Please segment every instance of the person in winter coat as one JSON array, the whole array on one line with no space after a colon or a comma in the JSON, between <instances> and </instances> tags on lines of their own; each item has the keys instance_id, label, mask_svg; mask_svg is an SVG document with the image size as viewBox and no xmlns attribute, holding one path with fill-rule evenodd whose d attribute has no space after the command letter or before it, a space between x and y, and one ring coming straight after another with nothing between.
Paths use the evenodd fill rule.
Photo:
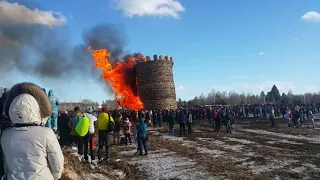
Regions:
<instances>
[{"instance_id":1,"label":"person in winter coat","mask_svg":"<svg viewBox=\"0 0 320 180\"><path fill-rule=\"evenodd\" d=\"M302 125L300 121L301 116L300 112L298 108L296 108L294 115L294 127L301 127Z\"/></svg>"},{"instance_id":2,"label":"person in winter coat","mask_svg":"<svg viewBox=\"0 0 320 180\"><path fill-rule=\"evenodd\" d=\"M224 117L225 121L226 133L232 133L231 128L231 119L232 121L231 117L232 119L232 114L230 110L227 110L225 115L225 119Z\"/></svg>"},{"instance_id":3,"label":"person in winter coat","mask_svg":"<svg viewBox=\"0 0 320 180\"><path fill-rule=\"evenodd\" d=\"M212 120L213 118L212 123L212 128L215 128L216 126L216 119L218 115L218 111L216 110L214 110L213 114L212 117L213 115Z\"/></svg>"},{"instance_id":4,"label":"person in winter coat","mask_svg":"<svg viewBox=\"0 0 320 180\"><path fill-rule=\"evenodd\" d=\"M1 98L0 103L0 129L2 130L6 128L11 126L11 122L9 118L9 117L6 116L4 112L4 107L7 96L8 91L7 88L4 88Z\"/></svg>"},{"instance_id":5,"label":"person in winter coat","mask_svg":"<svg viewBox=\"0 0 320 180\"><path fill-rule=\"evenodd\" d=\"M223 120L223 116L224 118L223 114L224 114L223 110L219 110L217 113L217 115L215 119L215 131L219 133L221 128L221 123Z\"/></svg>"},{"instance_id":6,"label":"person in winter coat","mask_svg":"<svg viewBox=\"0 0 320 180\"><path fill-rule=\"evenodd\" d=\"M0 115L2 116L3 115L4 105L4 104L6 100L8 90L5 88L4 87L0 100Z\"/></svg>"},{"instance_id":7,"label":"person in winter coat","mask_svg":"<svg viewBox=\"0 0 320 180\"><path fill-rule=\"evenodd\" d=\"M163 117L162 111L160 109L157 114L158 118L157 117L158 121L159 127L162 127Z\"/></svg>"},{"instance_id":8,"label":"person in winter coat","mask_svg":"<svg viewBox=\"0 0 320 180\"><path fill-rule=\"evenodd\" d=\"M273 107L272 106L269 116L271 122L271 126L274 127L275 127L275 111Z\"/></svg>"},{"instance_id":9,"label":"person in winter coat","mask_svg":"<svg viewBox=\"0 0 320 180\"><path fill-rule=\"evenodd\" d=\"M147 124L144 123L144 118L140 118L139 120L139 124L136 125L136 134L138 145L138 150L141 156L142 154L143 156L143 148L145 153L144 155L148 155L147 138Z\"/></svg>"},{"instance_id":10,"label":"person in winter coat","mask_svg":"<svg viewBox=\"0 0 320 180\"><path fill-rule=\"evenodd\" d=\"M192 132L192 124L193 118L192 120L192 115L189 111L188 116L188 120L187 124L188 128L188 134L191 134Z\"/></svg>"},{"instance_id":11,"label":"person in winter coat","mask_svg":"<svg viewBox=\"0 0 320 180\"><path fill-rule=\"evenodd\" d=\"M308 129L310 127L310 123L312 123L313 127L315 128L314 116L311 110L309 109L307 110L308 116Z\"/></svg>"},{"instance_id":12,"label":"person in winter coat","mask_svg":"<svg viewBox=\"0 0 320 180\"><path fill-rule=\"evenodd\" d=\"M288 127L291 127L291 121L290 123L291 118L290 115L291 117L291 112L289 108L287 108L287 110L285 112L284 118L285 118L288 124Z\"/></svg>"},{"instance_id":13,"label":"person in winter coat","mask_svg":"<svg viewBox=\"0 0 320 180\"><path fill-rule=\"evenodd\" d=\"M173 136L174 135L174 131L175 117L175 112L174 111L170 111L169 113L168 111L168 117L169 131L169 135Z\"/></svg>"},{"instance_id":14,"label":"person in winter coat","mask_svg":"<svg viewBox=\"0 0 320 180\"><path fill-rule=\"evenodd\" d=\"M60 145L63 146L69 145L70 141L70 132L71 130L68 125L69 119L68 112L66 111L62 111L61 115L58 118L58 127L60 138Z\"/></svg>"},{"instance_id":15,"label":"person in winter coat","mask_svg":"<svg viewBox=\"0 0 320 180\"><path fill-rule=\"evenodd\" d=\"M158 124L158 117L157 113L159 113L157 111L153 111L152 119L153 127L156 128Z\"/></svg>"},{"instance_id":16,"label":"person in winter coat","mask_svg":"<svg viewBox=\"0 0 320 180\"><path fill-rule=\"evenodd\" d=\"M131 146L132 145L131 136L131 129L132 125L130 121L129 122L129 118L126 118L123 125L123 130L125 137L125 143L126 147L128 144L128 140Z\"/></svg>"},{"instance_id":17,"label":"person in winter coat","mask_svg":"<svg viewBox=\"0 0 320 180\"><path fill-rule=\"evenodd\" d=\"M114 121L111 115L109 114L108 113L108 109L105 107L102 108L102 113L99 114L97 122L97 126L99 138L99 142L98 157L99 164L106 163L109 161L110 155L110 147L109 136L110 130L109 125L109 121L114 124ZM104 163L102 157L102 152L104 145L106 149L106 154L105 156L106 158Z\"/></svg>"},{"instance_id":18,"label":"person in winter coat","mask_svg":"<svg viewBox=\"0 0 320 180\"><path fill-rule=\"evenodd\" d=\"M185 130L185 126L187 122L187 116L184 111L180 111L179 113L179 117L180 131L180 135L181 135L185 136L186 134Z\"/></svg>"},{"instance_id":19,"label":"person in winter coat","mask_svg":"<svg viewBox=\"0 0 320 180\"><path fill-rule=\"evenodd\" d=\"M300 112L300 123L304 123L305 119L305 113L301 108L299 112Z\"/></svg>"},{"instance_id":20,"label":"person in winter coat","mask_svg":"<svg viewBox=\"0 0 320 180\"><path fill-rule=\"evenodd\" d=\"M12 127L6 128L2 133L1 142L4 158L5 173L7 180L25 180L29 179L40 180L56 180L60 179L64 169L64 157L61 148L54 132L50 129L43 127L47 119L52 115L52 108L49 100L47 96L39 86L31 83L19 83L12 87L8 94L7 100L5 104L5 113L10 119L12 123Z\"/></svg>"},{"instance_id":21,"label":"person in winter coat","mask_svg":"<svg viewBox=\"0 0 320 180\"><path fill-rule=\"evenodd\" d=\"M49 90L48 95L49 99L51 103L52 109L52 114L48 119L46 125L46 127L51 128L55 131L53 132L57 132L57 128L58 114L58 105L60 104L58 100L53 91L54 90Z\"/></svg>"},{"instance_id":22,"label":"person in winter coat","mask_svg":"<svg viewBox=\"0 0 320 180\"><path fill-rule=\"evenodd\" d=\"M97 119L93 114L93 106L92 108L91 106L86 108L86 113L83 114L87 117L88 117L90 124L88 134L84 136L84 160L89 163L88 152L88 146L90 146L90 150L91 162L92 164L96 164L95 159L94 151L95 147L95 141L94 137L95 133L95 123L97 120Z\"/></svg>"},{"instance_id":23,"label":"person in winter coat","mask_svg":"<svg viewBox=\"0 0 320 180\"><path fill-rule=\"evenodd\" d=\"M113 132L113 144L121 145L120 144L120 135L121 125L121 121L122 117L120 112L119 111L115 111L114 116L114 120L115 124Z\"/></svg>"},{"instance_id":24,"label":"person in winter coat","mask_svg":"<svg viewBox=\"0 0 320 180\"><path fill-rule=\"evenodd\" d=\"M79 134L75 131L75 128L78 122L79 122L79 118L83 116L83 114L81 112L80 107L76 106L75 108L74 106L74 111L70 119L69 120L68 125L71 130L70 133L70 140L71 142L69 143L77 143Z\"/></svg>"}]
</instances>

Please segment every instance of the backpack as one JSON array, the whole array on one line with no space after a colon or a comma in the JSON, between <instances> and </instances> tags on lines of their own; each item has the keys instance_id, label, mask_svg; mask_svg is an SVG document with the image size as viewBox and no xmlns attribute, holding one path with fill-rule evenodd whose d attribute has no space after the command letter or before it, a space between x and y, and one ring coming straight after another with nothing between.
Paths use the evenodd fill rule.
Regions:
<instances>
[{"instance_id":1,"label":"backpack","mask_svg":"<svg viewBox=\"0 0 320 180\"><path fill-rule=\"evenodd\" d=\"M109 118L108 125L108 130L106 131L111 132L114 130L115 123L111 121L110 114L108 114Z\"/></svg>"},{"instance_id":2,"label":"backpack","mask_svg":"<svg viewBox=\"0 0 320 180\"><path fill-rule=\"evenodd\" d=\"M77 124L75 128L75 130L81 138L82 137L83 137L88 133L90 124L89 118L86 116L84 114Z\"/></svg>"}]
</instances>

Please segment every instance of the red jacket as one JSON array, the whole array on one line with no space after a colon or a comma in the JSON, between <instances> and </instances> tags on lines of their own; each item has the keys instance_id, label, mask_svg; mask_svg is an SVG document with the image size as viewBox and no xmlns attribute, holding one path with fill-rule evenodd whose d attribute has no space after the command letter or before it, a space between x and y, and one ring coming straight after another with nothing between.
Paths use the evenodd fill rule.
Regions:
<instances>
[{"instance_id":1,"label":"red jacket","mask_svg":"<svg viewBox=\"0 0 320 180\"><path fill-rule=\"evenodd\" d=\"M213 114L213 118L215 119L217 117L218 113L216 110Z\"/></svg>"}]
</instances>

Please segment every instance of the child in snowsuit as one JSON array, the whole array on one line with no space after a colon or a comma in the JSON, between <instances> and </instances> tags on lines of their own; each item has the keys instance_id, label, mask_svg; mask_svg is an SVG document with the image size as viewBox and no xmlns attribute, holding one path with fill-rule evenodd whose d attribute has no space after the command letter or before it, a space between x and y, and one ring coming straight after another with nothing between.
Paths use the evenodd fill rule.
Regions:
<instances>
[{"instance_id":1,"label":"child in snowsuit","mask_svg":"<svg viewBox=\"0 0 320 180\"><path fill-rule=\"evenodd\" d=\"M60 104L58 100L53 91L54 90L49 90L48 95L52 108L52 114L48 119L46 123L46 127L51 128L53 129L56 134L57 131L57 127L58 129L57 125L58 117L58 105Z\"/></svg>"},{"instance_id":2,"label":"child in snowsuit","mask_svg":"<svg viewBox=\"0 0 320 180\"><path fill-rule=\"evenodd\" d=\"M126 147L128 144L128 140L131 146L132 143L131 138L131 127L132 125L130 121L129 122L129 118L126 118L123 125L123 130L125 137L125 143Z\"/></svg>"}]
</instances>

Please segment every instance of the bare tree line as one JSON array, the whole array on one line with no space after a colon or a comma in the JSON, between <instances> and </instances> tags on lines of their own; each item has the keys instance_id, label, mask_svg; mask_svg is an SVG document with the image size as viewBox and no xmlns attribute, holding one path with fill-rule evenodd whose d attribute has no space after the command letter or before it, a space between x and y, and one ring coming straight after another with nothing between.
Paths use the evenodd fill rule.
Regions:
<instances>
[{"instance_id":1,"label":"bare tree line","mask_svg":"<svg viewBox=\"0 0 320 180\"><path fill-rule=\"evenodd\" d=\"M219 105L231 105L254 104L265 104L272 103L289 104L293 105L308 104L316 104L320 103L320 91L317 93L294 94L291 90L287 93L280 94L276 86L274 85L270 92L266 93L263 91L259 94L252 94L238 93L233 91L229 92L225 91L221 92L213 89L211 92L206 95L203 93L195 97L191 100L187 102L183 102L180 98L178 103L182 105L210 105L214 104Z\"/></svg>"}]
</instances>

